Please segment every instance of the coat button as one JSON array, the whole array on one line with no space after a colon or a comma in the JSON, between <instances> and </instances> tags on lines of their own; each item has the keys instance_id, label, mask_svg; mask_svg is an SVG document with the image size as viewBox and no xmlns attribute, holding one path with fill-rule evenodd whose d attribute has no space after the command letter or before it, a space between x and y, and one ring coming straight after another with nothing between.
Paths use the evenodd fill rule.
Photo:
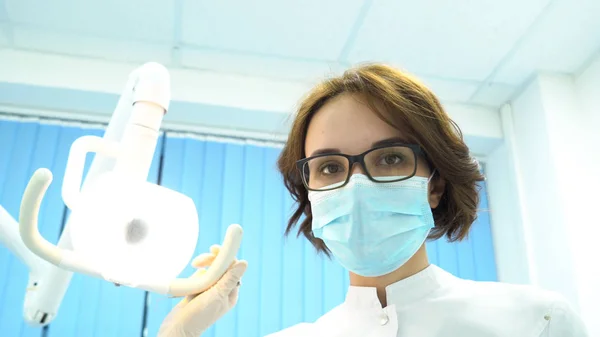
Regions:
<instances>
[{"instance_id":1,"label":"coat button","mask_svg":"<svg viewBox=\"0 0 600 337\"><path fill-rule=\"evenodd\" d=\"M385 325L389 322L389 318L385 313L383 314L382 315L380 319L380 325L384 326Z\"/></svg>"},{"instance_id":2,"label":"coat button","mask_svg":"<svg viewBox=\"0 0 600 337\"><path fill-rule=\"evenodd\" d=\"M544 318L545 320L550 321L551 320L551 316L549 315L545 315Z\"/></svg>"}]
</instances>

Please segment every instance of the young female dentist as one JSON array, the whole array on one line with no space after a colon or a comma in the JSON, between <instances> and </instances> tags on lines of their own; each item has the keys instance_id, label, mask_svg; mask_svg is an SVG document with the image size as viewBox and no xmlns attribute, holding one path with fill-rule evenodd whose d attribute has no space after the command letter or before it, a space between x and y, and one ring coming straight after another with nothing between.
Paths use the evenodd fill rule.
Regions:
<instances>
[{"instance_id":1,"label":"young female dentist","mask_svg":"<svg viewBox=\"0 0 600 337\"><path fill-rule=\"evenodd\" d=\"M301 104L287 142L278 162L286 186L297 201L297 208L288 225L288 232L296 227L319 251L332 256L350 272L350 284L345 301L313 323L303 323L276 333L270 337L335 337L458 336L462 337L509 336L581 337L587 335L579 317L562 296L528 286L462 280L429 263L424 241L444 237L454 241L464 239L475 219L478 205L478 182L483 180L477 162L471 157L458 128L445 112L434 94L412 77L385 65L366 65L348 71L340 77L330 79L316 86ZM237 261L212 289L193 298L185 298L165 319L158 335L162 337L197 337L236 304L239 282L248 264L244 261ZM195 267L206 267L218 253L218 247L213 247L210 254L200 256L192 262Z\"/></svg>"}]
</instances>

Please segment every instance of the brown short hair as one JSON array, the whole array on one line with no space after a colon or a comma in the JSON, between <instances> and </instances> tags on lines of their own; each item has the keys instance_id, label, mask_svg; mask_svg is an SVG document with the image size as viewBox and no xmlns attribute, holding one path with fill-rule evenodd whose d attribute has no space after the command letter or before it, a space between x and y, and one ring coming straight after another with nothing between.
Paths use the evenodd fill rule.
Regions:
<instances>
[{"instance_id":1,"label":"brown short hair","mask_svg":"<svg viewBox=\"0 0 600 337\"><path fill-rule=\"evenodd\" d=\"M314 88L302 101L296 115L287 141L278 161L278 168L283 176L285 185L296 202L297 207L289 220L286 230L286 236L296 225L304 213L305 219L299 224L298 235L303 234L319 251L329 255L330 253L323 241L313 236L311 227L312 215L307 190L303 184L300 173L296 167L296 161L305 157L305 142L308 126L315 113L327 102L338 95L348 93L360 96L381 119L395 128L404 132L423 149L427 162L432 170L436 169L435 179L443 178L446 182L445 190L439 205L433 211L435 226L429 235L429 239L437 239L445 235L450 242L460 240L467 236L470 226L476 220L479 200L479 188L477 182L483 180L477 161L472 158L466 145L463 140L461 131L445 112L439 101L433 93L416 79L405 73L391 67L379 64L371 64L357 67L346 71L343 75L325 80Z\"/></svg>"}]
</instances>

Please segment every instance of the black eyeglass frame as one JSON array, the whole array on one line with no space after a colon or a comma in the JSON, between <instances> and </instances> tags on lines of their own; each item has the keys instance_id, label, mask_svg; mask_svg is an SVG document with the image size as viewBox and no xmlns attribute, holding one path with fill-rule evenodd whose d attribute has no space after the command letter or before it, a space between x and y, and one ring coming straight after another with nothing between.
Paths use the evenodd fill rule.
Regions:
<instances>
[{"instance_id":1,"label":"black eyeglass frame","mask_svg":"<svg viewBox=\"0 0 600 337\"><path fill-rule=\"evenodd\" d=\"M372 181L378 183L386 183L402 181L412 178L416 174L417 168L417 162L418 156L424 156L424 152L420 146L416 144L396 143L392 143L383 145L372 148L360 154L354 155L349 155L341 153L325 153L301 159L296 162L296 166L299 171L303 183L307 190L321 192L337 189L343 187L348 184L352 174L352 169L355 163L359 163L362 167L367 177ZM376 180L371 175L367 168L364 160L365 156L374 151L386 148L390 148L393 147L403 147L410 148L414 154L415 166L413 173L409 176L399 179L382 181ZM346 158L349 162L349 168L347 176L343 184L332 188L324 189L313 189L308 186L303 170L304 165L309 161L315 158L324 157L327 156L341 156Z\"/></svg>"}]
</instances>

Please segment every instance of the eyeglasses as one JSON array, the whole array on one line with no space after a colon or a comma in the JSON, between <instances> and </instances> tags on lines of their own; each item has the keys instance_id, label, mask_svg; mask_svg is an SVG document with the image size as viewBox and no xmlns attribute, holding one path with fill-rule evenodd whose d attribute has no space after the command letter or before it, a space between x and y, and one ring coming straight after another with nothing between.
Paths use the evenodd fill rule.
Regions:
<instances>
[{"instance_id":1,"label":"eyeglasses","mask_svg":"<svg viewBox=\"0 0 600 337\"><path fill-rule=\"evenodd\" d=\"M347 184L351 176L352 167L356 163L361 165L367 177L374 182L395 182L408 179L416 175L417 163L417 156L422 154L421 148L415 144L392 144L373 148L361 154L355 155L348 155L339 153L329 154L322 154L299 160L296 164L301 174L304 185L310 191L325 191L340 188Z\"/></svg>"}]
</instances>

